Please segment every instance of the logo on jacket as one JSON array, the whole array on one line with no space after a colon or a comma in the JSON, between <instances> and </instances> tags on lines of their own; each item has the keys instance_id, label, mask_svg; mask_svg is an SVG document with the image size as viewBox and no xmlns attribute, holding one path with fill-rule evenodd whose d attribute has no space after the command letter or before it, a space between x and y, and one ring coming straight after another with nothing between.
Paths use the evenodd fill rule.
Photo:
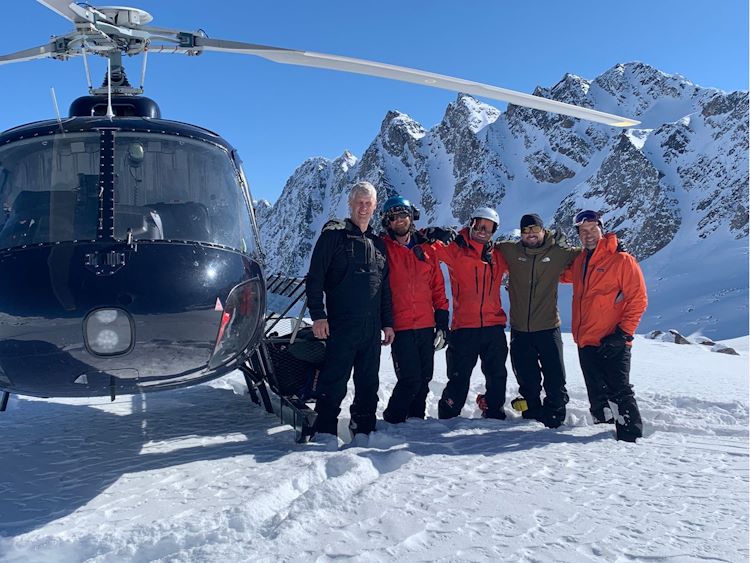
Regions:
<instances>
[{"instance_id":1,"label":"logo on jacket","mask_svg":"<svg viewBox=\"0 0 750 563\"><path fill-rule=\"evenodd\" d=\"M546 262L549 262L550 260L550 258L549 257L545 257L540 261L544 263Z\"/></svg>"}]
</instances>

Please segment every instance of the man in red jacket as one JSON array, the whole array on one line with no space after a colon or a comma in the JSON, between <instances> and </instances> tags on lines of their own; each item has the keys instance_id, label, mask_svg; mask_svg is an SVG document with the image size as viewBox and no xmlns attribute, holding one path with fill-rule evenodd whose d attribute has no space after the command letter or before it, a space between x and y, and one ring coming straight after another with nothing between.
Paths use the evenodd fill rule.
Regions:
<instances>
[{"instance_id":1,"label":"man in red jacket","mask_svg":"<svg viewBox=\"0 0 750 563\"><path fill-rule=\"evenodd\" d=\"M492 237L499 225L499 219L495 209L480 207L472 215L468 227L461 230L453 241L446 245L436 245L439 259L448 265L453 302L453 315L450 338L446 355L448 381L438 405L439 418L451 418L459 415L467 398L471 375L477 359L481 359L481 367L486 379L486 393L479 400L485 418L506 419L504 408L507 371L505 364L508 351L504 329L507 321L500 299L500 286L503 275L508 271L507 263L499 252L493 252Z\"/></svg>"},{"instance_id":2,"label":"man in red jacket","mask_svg":"<svg viewBox=\"0 0 750 563\"><path fill-rule=\"evenodd\" d=\"M383 415L385 421L391 423L402 423L409 417L425 418L426 402L434 365L434 351L445 346L448 329L448 306L442 273L433 246L415 231L414 222L419 216L419 211L405 198L398 196L389 198L384 204L382 224L386 231L381 235L385 243L388 264L395 337L392 346L393 361L397 382Z\"/></svg>"},{"instance_id":3,"label":"man in red jacket","mask_svg":"<svg viewBox=\"0 0 750 563\"><path fill-rule=\"evenodd\" d=\"M618 440L633 442L642 436L643 425L629 376L633 336L647 305L646 285L641 270L633 256L618 249L618 242L615 233L604 234L602 219L596 211L587 210L576 214L575 223L584 250L561 276L561 281L573 284L572 334L578 347L579 358L590 402L590 410L595 423L615 423Z\"/></svg>"}]
</instances>

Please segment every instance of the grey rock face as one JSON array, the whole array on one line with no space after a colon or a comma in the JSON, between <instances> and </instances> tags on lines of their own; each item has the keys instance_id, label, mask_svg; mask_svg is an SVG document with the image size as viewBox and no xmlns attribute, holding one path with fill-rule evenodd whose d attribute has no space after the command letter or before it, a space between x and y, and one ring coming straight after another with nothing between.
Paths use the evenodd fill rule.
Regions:
<instances>
[{"instance_id":1,"label":"grey rock face","mask_svg":"<svg viewBox=\"0 0 750 563\"><path fill-rule=\"evenodd\" d=\"M606 231L615 232L637 259L642 260L655 253L669 243L679 228L681 220L677 200L674 196L674 189L662 182L658 171L632 143L624 132L595 175L564 199L554 218L556 224L566 226L565 233L574 241L577 233L572 225L575 214L582 209L592 209L602 214Z\"/></svg>"}]
</instances>

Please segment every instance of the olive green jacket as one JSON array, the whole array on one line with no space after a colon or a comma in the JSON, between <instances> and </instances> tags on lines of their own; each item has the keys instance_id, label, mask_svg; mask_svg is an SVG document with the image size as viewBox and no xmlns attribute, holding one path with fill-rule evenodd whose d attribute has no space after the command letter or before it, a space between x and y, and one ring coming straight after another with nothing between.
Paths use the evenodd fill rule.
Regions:
<instances>
[{"instance_id":1,"label":"olive green jacket","mask_svg":"<svg viewBox=\"0 0 750 563\"><path fill-rule=\"evenodd\" d=\"M523 332L533 332L560 327L560 319L557 304L559 276L572 262L582 249L559 245L554 238L554 234L545 229L544 243L538 248L525 248L521 242L496 242L496 249L500 251L508 264L509 274L508 290L510 299L510 320L511 328Z\"/></svg>"}]
</instances>

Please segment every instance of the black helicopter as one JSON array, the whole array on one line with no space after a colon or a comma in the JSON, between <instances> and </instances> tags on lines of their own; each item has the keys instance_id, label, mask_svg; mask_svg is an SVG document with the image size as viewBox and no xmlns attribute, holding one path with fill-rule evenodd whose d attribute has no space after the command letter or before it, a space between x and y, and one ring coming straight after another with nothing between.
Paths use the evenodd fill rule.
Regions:
<instances>
[{"instance_id":1,"label":"black helicopter","mask_svg":"<svg viewBox=\"0 0 750 563\"><path fill-rule=\"evenodd\" d=\"M266 408L270 408L263 383L273 372L272 360L262 351L274 313L266 307L269 294L250 191L236 150L218 135L201 127L162 119L158 105L128 83L121 57L150 53L165 52L192 55L213 51L255 55L280 63L353 72L458 91L621 127L636 125L638 121L483 84L397 66L343 57L209 38L203 33L148 27L152 15L133 7L92 7L63 0L37 0L74 24L75 29L42 45L0 57L0 64L46 58L65 60L77 56L99 55L109 62L104 84L72 102L68 117L21 125L0 134L0 410L4 410L10 393L46 397L115 396L191 385L242 369L251 392L260 385ZM275 277L269 292L287 298L278 319L302 299L302 282ZM283 385L271 383L272 390L284 395Z\"/></svg>"}]
</instances>

